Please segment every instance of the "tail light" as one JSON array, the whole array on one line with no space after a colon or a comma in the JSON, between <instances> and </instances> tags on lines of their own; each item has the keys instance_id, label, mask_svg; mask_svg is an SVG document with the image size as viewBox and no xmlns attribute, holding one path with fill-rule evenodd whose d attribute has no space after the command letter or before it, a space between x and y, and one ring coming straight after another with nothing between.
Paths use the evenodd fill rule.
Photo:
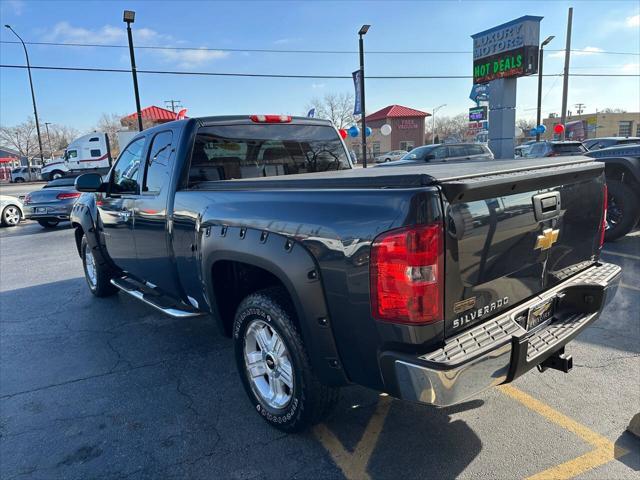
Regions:
<instances>
[{"instance_id":1,"label":"tail light","mask_svg":"<svg viewBox=\"0 0 640 480\"><path fill-rule=\"evenodd\" d=\"M259 123L289 123L292 121L292 117L287 115L251 115L250 118L252 122Z\"/></svg>"},{"instance_id":2,"label":"tail light","mask_svg":"<svg viewBox=\"0 0 640 480\"><path fill-rule=\"evenodd\" d=\"M389 231L376 238L371 248L370 279L371 301L372 314L377 319L396 323L415 324L424 324L436 322L442 319L443 288L443 239L442 226L437 224L415 226Z\"/></svg>"},{"instance_id":3,"label":"tail light","mask_svg":"<svg viewBox=\"0 0 640 480\"><path fill-rule=\"evenodd\" d=\"M56 196L57 199L62 200L74 198L77 198L81 196L81 193L77 192L70 192L66 193L61 193Z\"/></svg>"},{"instance_id":4,"label":"tail light","mask_svg":"<svg viewBox=\"0 0 640 480\"><path fill-rule=\"evenodd\" d=\"M600 230L600 248L602 248L604 243L605 234L607 226L607 221L608 195L608 188L605 183L603 186L603 202L602 221Z\"/></svg>"}]
</instances>

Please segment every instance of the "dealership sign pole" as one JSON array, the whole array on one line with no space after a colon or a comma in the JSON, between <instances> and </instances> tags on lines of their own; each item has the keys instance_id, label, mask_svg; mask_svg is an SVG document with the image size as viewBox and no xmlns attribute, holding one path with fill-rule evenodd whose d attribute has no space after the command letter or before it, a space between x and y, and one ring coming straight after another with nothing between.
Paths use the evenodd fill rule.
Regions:
<instances>
[{"instance_id":1,"label":"dealership sign pole","mask_svg":"<svg viewBox=\"0 0 640 480\"><path fill-rule=\"evenodd\" d=\"M514 154L515 110L516 102L516 86L518 77L537 73L538 64L539 34L540 21L544 17L532 16L525 16L473 35L473 84L482 84L489 83L489 146L497 159L512 158Z\"/></svg>"}]
</instances>

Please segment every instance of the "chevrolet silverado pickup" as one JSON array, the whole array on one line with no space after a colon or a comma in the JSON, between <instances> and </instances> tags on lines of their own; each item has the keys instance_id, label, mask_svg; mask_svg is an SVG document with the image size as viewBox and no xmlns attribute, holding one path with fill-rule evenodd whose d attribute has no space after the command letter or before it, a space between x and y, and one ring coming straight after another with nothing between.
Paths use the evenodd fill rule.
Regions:
<instances>
[{"instance_id":1,"label":"chevrolet silverado pickup","mask_svg":"<svg viewBox=\"0 0 640 480\"><path fill-rule=\"evenodd\" d=\"M131 140L105 177L89 173L76 178L76 188L83 193L70 215L88 287L97 298L121 291L171 316L215 321L223 334L232 339L239 376L255 411L270 424L285 431L298 431L322 419L337 401L339 387L357 383L402 399L446 407L470 399L486 388L509 382L533 368L569 371L573 363L564 346L596 319L613 296L620 280L620 267L598 260L603 240L607 200L603 164L586 157L531 159L524 168L521 161L439 162L400 168L353 168L338 131L328 121L284 116L255 115L197 118L175 121L142 131Z\"/></svg>"}]
</instances>

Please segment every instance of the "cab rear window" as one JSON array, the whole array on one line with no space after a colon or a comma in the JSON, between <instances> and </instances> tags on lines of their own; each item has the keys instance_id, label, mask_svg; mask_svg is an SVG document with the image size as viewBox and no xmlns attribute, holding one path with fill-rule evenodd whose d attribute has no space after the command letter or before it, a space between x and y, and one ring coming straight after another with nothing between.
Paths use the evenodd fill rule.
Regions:
<instances>
[{"instance_id":1,"label":"cab rear window","mask_svg":"<svg viewBox=\"0 0 640 480\"><path fill-rule=\"evenodd\" d=\"M188 188L197 188L207 182L226 180L321 172L351 168L344 146L335 129L329 126L305 125L234 125L203 127L198 131L194 145L189 172Z\"/></svg>"},{"instance_id":2,"label":"cab rear window","mask_svg":"<svg viewBox=\"0 0 640 480\"><path fill-rule=\"evenodd\" d=\"M584 153L588 150L580 143L570 144L564 143L562 144L553 144L553 151L560 154L567 153Z\"/></svg>"}]
</instances>

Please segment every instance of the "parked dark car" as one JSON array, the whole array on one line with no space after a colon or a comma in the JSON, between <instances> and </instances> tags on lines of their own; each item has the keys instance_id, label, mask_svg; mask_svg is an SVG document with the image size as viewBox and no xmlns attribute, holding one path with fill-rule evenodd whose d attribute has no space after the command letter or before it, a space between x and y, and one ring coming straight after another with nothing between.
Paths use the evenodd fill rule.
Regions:
<instances>
[{"instance_id":1,"label":"parked dark car","mask_svg":"<svg viewBox=\"0 0 640 480\"><path fill-rule=\"evenodd\" d=\"M25 212L25 219L36 220L43 228L55 228L60 222L69 220L70 213L74 203L82 195L74 188L75 177L63 178L50 181L41 189L27 194L24 200Z\"/></svg>"},{"instance_id":2,"label":"parked dark car","mask_svg":"<svg viewBox=\"0 0 640 480\"><path fill-rule=\"evenodd\" d=\"M605 235L607 241L615 240L629 233L640 222L640 143L638 144L629 144L590 151L587 155L605 164L605 172L608 189L607 222L607 229Z\"/></svg>"},{"instance_id":3,"label":"parked dark car","mask_svg":"<svg viewBox=\"0 0 640 480\"><path fill-rule=\"evenodd\" d=\"M352 168L337 130L326 120L259 115L184 119L139 132L125 148L107 176L87 174L77 177L76 189L84 193L72 209L71 220L88 287L98 298L122 291L175 318L211 315L223 334L232 337L237 368L253 410L275 428L294 432L321 420L336 402L340 385L359 384L422 404L446 406L466 401L488 387L509 382L536 366L568 371L573 363L564 346L598 317L612 297L620 279L620 267L598 261L604 233L604 165L589 158L531 159L525 167L517 160L421 164L399 168Z\"/></svg>"},{"instance_id":4,"label":"parked dark car","mask_svg":"<svg viewBox=\"0 0 640 480\"><path fill-rule=\"evenodd\" d=\"M584 146L590 151L595 150L617 146L620 146L630 144L640 144L640 137L602 137L600 138L587 139L583 142Z\"/></svg>"},{"instance_id":5,"label":"parked dark car","mask_svg":"<svg viewBox=\"0 0 640 480\"><path fill-rule=\"evenodd\" d=\"M486 145L475 143L460 143L456 144L438 144L416 147L406 154L399 160L382 163L376 167L410 166L418 164L431 163L468 161L487 161L495 159L492 152Z\"/></svg>"},{"instance_id":6,"label":"parked dark car","mask_svg":"<svg viewBox=\"0 0 640 480\"><path fill-rule=\"evenodd\" d=\"M534 158L547 157L562 156L583 155L588 151L580 141L542 141L533 143L524 155L527 158Z\"/></svg>"}]
</instances>

